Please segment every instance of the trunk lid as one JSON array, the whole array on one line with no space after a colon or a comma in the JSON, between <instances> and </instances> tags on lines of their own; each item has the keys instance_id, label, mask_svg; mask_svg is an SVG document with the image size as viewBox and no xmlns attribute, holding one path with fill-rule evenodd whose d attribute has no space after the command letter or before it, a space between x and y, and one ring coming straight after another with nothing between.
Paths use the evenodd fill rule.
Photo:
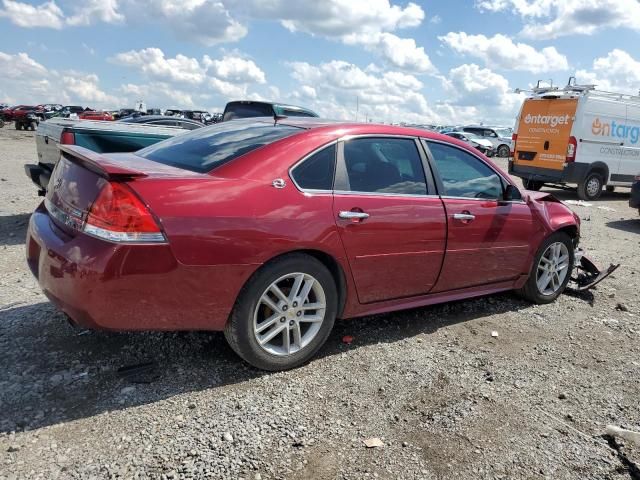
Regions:
<instances>
[{"instance_id":1,"label":"trunk lid","mask_svg":"<svg viewBox=\"0 0 640 480\"><path fill-rule=\"evenodd\" d=\"M45 205L56 225L66 233L73 236L82 230L92 205L107 183L130 183L149 178L190 177L207 177L207 176L150 161L131 153L119 154L99 154L78 146L60 145L61 156L53 172L45 199Z\"/></svg>"}]
</instances>

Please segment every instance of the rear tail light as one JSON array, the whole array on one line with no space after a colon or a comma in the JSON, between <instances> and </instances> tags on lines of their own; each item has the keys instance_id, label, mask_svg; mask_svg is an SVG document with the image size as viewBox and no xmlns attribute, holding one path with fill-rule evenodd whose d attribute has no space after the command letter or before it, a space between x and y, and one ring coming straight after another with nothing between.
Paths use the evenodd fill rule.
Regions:
<instances>
[{"instance_id":1,"label":"rear tail light","mask_svg":"<svg viewBox=\"0 0 640 480\"><path fill-rule=\"evenodd\" d=\"M571 136L569 139L569 142L567 147L566 162L568 163L573 162L575 161L577 146L577 142L575 137Z\"/></svg>"},{"instance_id":2,"label":"rear tail light","mask_svg":"<svg viewBox=\"0 0 640 480\"><path fill-rule=\"evenodd\" d=\"M75 135L73 132L67 131L63 131L60 138L60 144L71 145L75 145Z\"/></svg>"},{"instance_id":3,"label":"rear tail light","mask_svg":"<svg viewBox=\"0 0 640 480\"><path fill-rule=\"evenodd\" d=\"M85 233L114 242L154 243L167 241L158 223L148 208L129 187L121 183L110 182L105 184L89 211L83 229Z\"/></svg>"},{"instance_id":4,"label":"rear tail light","mask_svg":"<svg viewBox=\"0 0 640 480\"><path fill-rule=\"evenodd\" d=\"M511 141L512 139L510 155L512 157L516 156L515 155L515 147L517 139L517 133L513 133L512 136Z\"/></svg>"}]
</instances>

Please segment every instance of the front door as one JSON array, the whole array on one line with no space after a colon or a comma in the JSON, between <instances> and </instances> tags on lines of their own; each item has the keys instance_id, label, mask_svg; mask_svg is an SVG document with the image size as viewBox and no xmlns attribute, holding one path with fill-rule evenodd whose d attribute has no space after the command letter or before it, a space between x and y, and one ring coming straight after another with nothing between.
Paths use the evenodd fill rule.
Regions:
<instances>
[{"instance_id":1,"label":"front door","mask_svg":"<svg viewBox=\"0 0 640 480\"><path fill-rule=\"evenodd\" d=\"M437 175L448 221L448 232L447 249L440 278L433 291L438 292L516 279L523 273L527 273L530 247L529 240L534 232L531 212L527 204L519 200L508 202L501 201L506 181L484 161L460 148L435 142L429 142L428 146Z\"/></svg>"},{"instance_id":2,"label":"front door","mask_svg":"<svg viewBox=\"0 0 640 480\"><path fill-rule=\"evenodd\" d=\"M339 149L334 196L334 216L349 261L360 303L366 303L419 295L428 293L436 283L442 264L446 239L446 218L442 202L435 192L432 178L425 176L425 157L416 140L402 137L356 137L339 144Z\"/></svg>"}]
</instances>

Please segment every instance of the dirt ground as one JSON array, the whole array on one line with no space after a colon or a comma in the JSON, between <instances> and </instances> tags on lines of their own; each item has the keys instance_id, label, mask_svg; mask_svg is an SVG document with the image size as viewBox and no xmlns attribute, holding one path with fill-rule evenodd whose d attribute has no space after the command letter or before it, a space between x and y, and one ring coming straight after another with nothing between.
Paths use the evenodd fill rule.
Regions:
<instances>
[{"instance_id":1,"label":"dirt ground","mask_svg":"<svg viewBox=\"0 0 640 480\"><path fill-rule=\"evenodd\" d=\"M33 133L0 128L0 478L164 478L277 479L538 479L640 479L640 447L603 437L607 423L640 431L640 299L640 218L628 205L628 191L605 194L590 207L572 206L582 218L582 244L599 264L622 263L618 271L595 290L580 296L564 295L551 305L533 307L510 293L338 323L321 354L308 365L290 372L268 374L248 367L233 354L218 333L106 333L74 330L43 296L25 264L24 241L29 215L41 200L23 172L23 163L36 161ZM362 440L378 436L383 446L367 449ZM555 191L561 199L575 199L575 192ZM341 342L344 334L355 337L351 346ZM143 365L123 374L120 367Z\"/></svg>"}]
</instances>

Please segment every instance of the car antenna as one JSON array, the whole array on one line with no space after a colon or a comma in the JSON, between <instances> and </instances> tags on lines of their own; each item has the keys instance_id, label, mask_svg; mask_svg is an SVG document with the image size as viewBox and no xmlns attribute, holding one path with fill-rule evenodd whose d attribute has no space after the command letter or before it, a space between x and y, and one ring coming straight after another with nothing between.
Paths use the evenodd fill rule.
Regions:
<instances>
[{"instance_id":1,"label":"car antenna","mask_svg":"<svg viewBox=\"0 0 640 480\"><path fill-rule=\"evenodd\" d=\"M273 117L274 119L274 126L276 126L276 125L279 120L283 120L287 118L289 118L285 115L280 115L276 113L275 112Z\"/></svg>"}]
</instances>

